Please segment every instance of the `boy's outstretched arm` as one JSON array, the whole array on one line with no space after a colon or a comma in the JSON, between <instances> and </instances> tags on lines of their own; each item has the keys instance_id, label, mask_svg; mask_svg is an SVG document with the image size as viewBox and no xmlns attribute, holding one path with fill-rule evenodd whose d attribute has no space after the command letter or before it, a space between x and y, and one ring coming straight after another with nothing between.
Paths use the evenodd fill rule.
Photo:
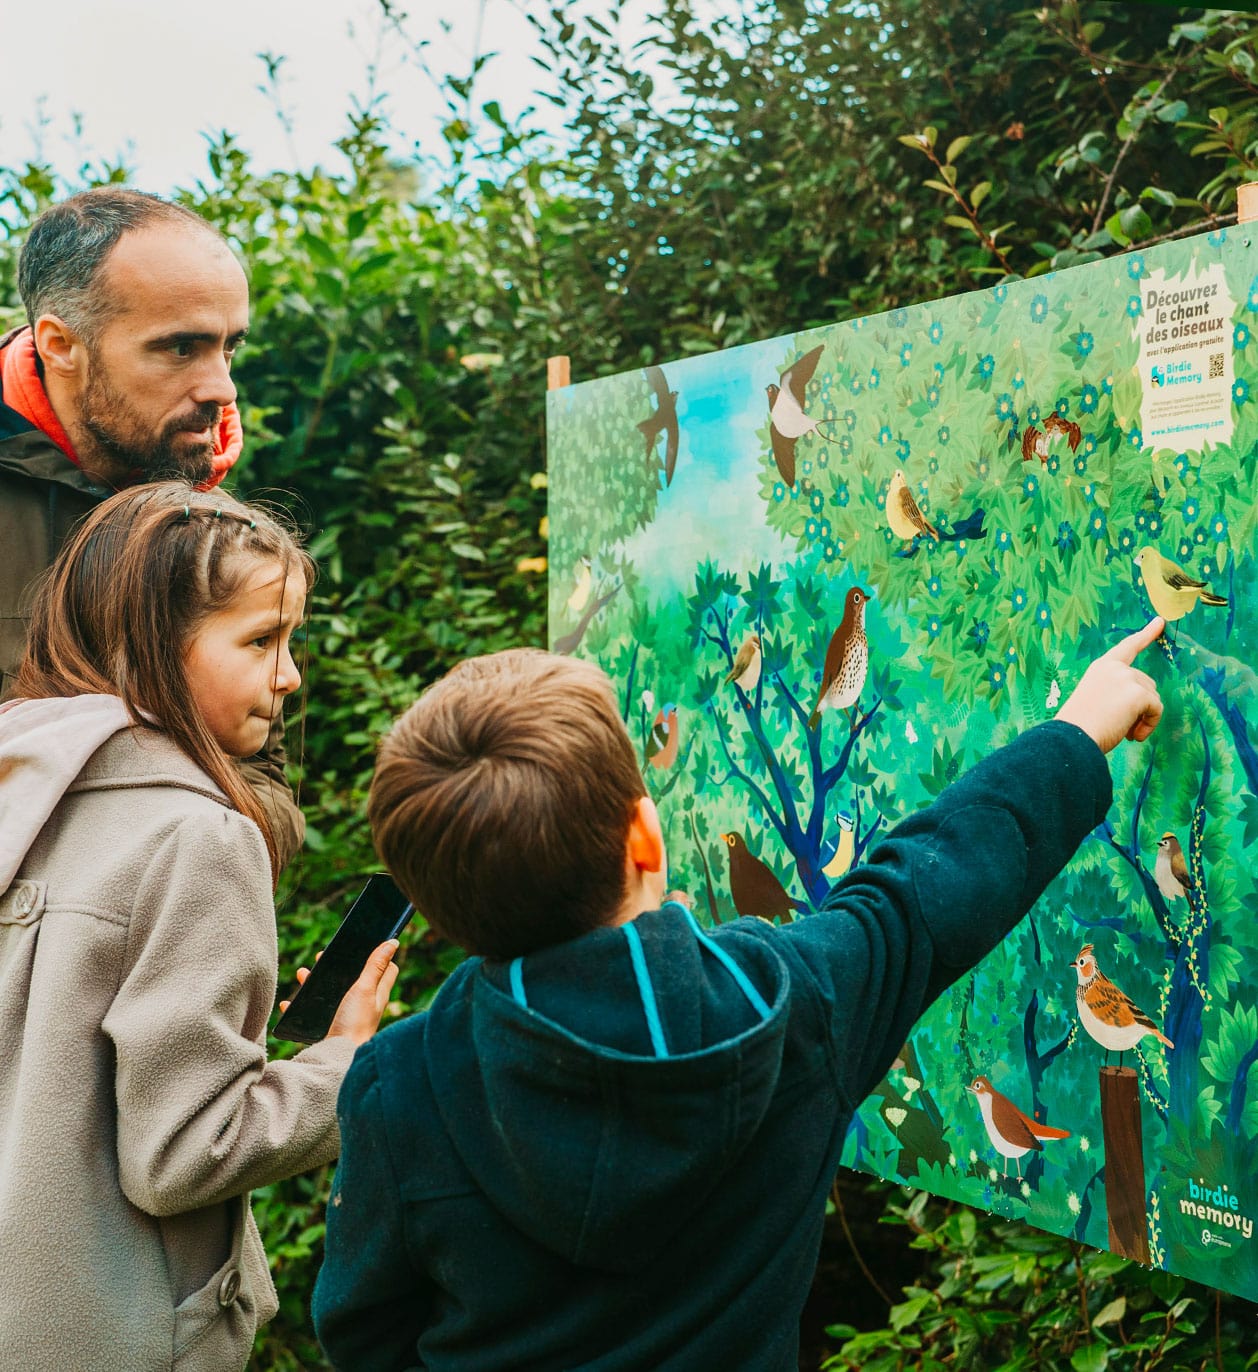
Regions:
<instances>
[{"instance_id":1,"label":"boy's outstretched arm","mask_svg":"<svg viewBox=\"0 0 1258 1372\"><path fill-rule=\"evenodd\" d=\"M1056 719L1032 729L975 765L928 806L903 821L825 899L818 913L779 930L783 950L798 956L814 985L829 1026L837 1088L854 1107L885 1074L915 1021L945 988L984 957L1026 913L1090 831L1104 819L1113 793L1104 754L1124 738L1146 739L1162 715L1155 683L1133 665L1136 655L1162 632L1164 622L1157 618L1091 664Z\"/></svg>"}]
</instances>

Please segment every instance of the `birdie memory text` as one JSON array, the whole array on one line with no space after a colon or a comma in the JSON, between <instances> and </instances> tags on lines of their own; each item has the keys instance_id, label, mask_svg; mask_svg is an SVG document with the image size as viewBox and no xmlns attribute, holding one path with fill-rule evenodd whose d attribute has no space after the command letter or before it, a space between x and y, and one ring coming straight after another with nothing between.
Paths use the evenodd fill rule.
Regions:
<instances>
[{"instance_id":1,"label":"birdie memory text","mask_svg":"<svg viewBox=\"0 0 1258 1372\"><path fill-rule=\"evenodd\" d=\"M1236 1230L1247 1240L1253 1234L1253 1219L1239 1212L1239 1199L1225 1184L1211 1188L1207 1186L1204 1179L1197 1181L1190 1179L1188 1193L1180 1198L1180 1212L1216 1226Z\"/></svg>"}]
</instances>

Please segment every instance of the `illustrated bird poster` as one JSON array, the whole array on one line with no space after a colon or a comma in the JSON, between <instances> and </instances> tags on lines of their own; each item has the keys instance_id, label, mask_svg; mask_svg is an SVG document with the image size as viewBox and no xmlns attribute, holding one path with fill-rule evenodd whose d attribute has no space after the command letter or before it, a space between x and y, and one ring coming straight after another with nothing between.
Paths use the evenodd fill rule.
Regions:
<instances>
[{"instance_id":1,"label":"illustrated bird poster","mask_svg":"<svg viewBox=\"0 0 1258 1372\"><path fill-rule=\"evenodd\" d=\"M1154 739L1110 755L1116 790L1108 816L1017 929L921 1019L887 1076L861 1107L846 1141L844 1162L1258 1300L1258 1004L1258 654L1255 478L1258 455L1258 246L1244 226L1021 281L552 391L548 405L551 648L598 661L610 675L666 829L672 886L688 893L701 920L801 919L902 820L989 751L1056 712L1089 661L1159 612L1170 621L1166 642L1142 655L1167 709Z\"/></svg>"}]
</instances>

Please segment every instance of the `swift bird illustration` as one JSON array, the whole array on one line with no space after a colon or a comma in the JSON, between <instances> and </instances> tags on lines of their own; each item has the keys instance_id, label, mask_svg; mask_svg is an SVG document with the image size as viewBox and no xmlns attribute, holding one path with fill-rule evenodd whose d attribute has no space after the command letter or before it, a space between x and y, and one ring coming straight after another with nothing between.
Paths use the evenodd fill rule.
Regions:
<instances>
[{"instance_id":1,"label":"swift bird illustration","mask_svg":"<svg viewBox=\"0 0 1258 1372\"><path fill-rule=\"evenodd\" d=\"M988 1078L980 1074L967 1088L975 1095L988 1136L994 1148L1004 1158L1003 1171L1007 1178L1007 1163L1010 1158L1015 1160L1019 1180L1021 1176L1021 1158L1030 1151L1043 1152L1043 1141L1070 1138L1068 1131L1048 1126L1027 1115L1003 1094L995 1090Z\"/></svg>"},{"instance_id":2,"label":"swift bird illustration","mask_svg":"<svg viewBox=\"0 0 1258 1372\"><path fill-rule=\"evenodd\" d=\"M906 482L901 469L896 469L892 476L886 498L886 511L888 522L895 536L907 542L923 536L939 540L941 536L937 528L927 520L917 504Z\"/></svg>"},{"instance_id":3,"label":"swift bird illustration","mask_svg":"<svg viewBox=\"0 0 1258 1372\"><path fill-rule=\"evenodd\" d=\"M1047 464L1050 447L1056 434L1065 435L1070 451L1075 453L1081 440L1081 429L1079 425L1060 416L1055 411L1046 416L1043 431L1029 424L1022 436L1022 460L1026 462L1037 456L1043 465Z\"/></svg>"},{"instance_id":4,"label":"swift bird illustration","mask_svg":"<svg viewBox=\"0 0 1258 1372\"><path fill-rule=\"evenodd\" d=\"M596 597L587 604L575 628L555 640L552 651L557 654L565 655L573 653L579 645L593 617L604 608L620 590L623 583L618 581L610 590Z\"/></svg>"},{"instance_id":5,"label":"swift bird illustration","mask_svg":"<svg viewBox=\"0 0 1258 1372\"><path fill-rule=\"evenodd\" d=\"M750 852L741 834L731 832L720 835L729 848L729 875L731 896L739 916L757 916L772 922L776 917L784 923L792 921L792 910L807 911L808 906L790 896L770 867Z\"/></svg>"},{"instance_id":6,"label":"swift bird illustration","mask_svg":"<svg viewBox=\"0 0 1258 1372\"><path fill-rule=\"evenodd\" d=\"M742 643L736 655L731 669L724 679L724 684L733 683L747 693L754 690L759 681L762 659L760 635L752 633Z\"/></svg>"},{"instance_id":7,"label":"swift bird illustration","mask_svg":"<svg viewBox=\"0 0 1258 1372\"><path fill-rule=\"evenodd\" d=\"M1164 897L1169 901L1187 898L1194 886L1180 843L1173 833L1165 832L1158 841L1158 853L1155 863L1154 876L1155 882Z\"/></svg>"},{"instance_id":8,"label":"swift bird illustration","mask_svg":"<svg viewBox=\"0 0 1258 1372\"><path fill-rule=\"evenodd\" d=\"M839 832L834 853L822 868L822 873L831 880L836 880L842 876L850 869L854 853L854 836L852 815L845 811L840 811L837 816Z\"/></svg>"},{"instance_id":9,"label":"swift bird illustration","mask_svg":"<svg viewBox=\"0 0 1258 1372\"><path fill-rule=\"evenodd\" d=\"M568 611L574 615L579 615L588 601L592 585L592 565L589 556L582 556L577 565L574 588L566 603Z\"/></svg>"},{"instance_id":10,"label":"swift bird illustration","mask_svg":"<svg viewBox=\"0 0 1258 1372\"><path fill-rule=\"evenodd\" d=\"M865 607L871 594L859 587L851 587L847 593L841 622L832 637L827 650L820 691L808 723L810 729L816 728L824 711L828 709L849 709L858 701L865 682L868 665L868 643L864 628Z\"/></svg>"},{"instance_id":11,"label":"swift bird illustration","mask_svg":"<svg viewBox=\"0 0 1258 1372\"><path fill-rule=\"evenodd\" d=\"M806 389L824 349L824 345L819 345L802 356L780 374L780 385L770 384L766 387L770 411L770 437L775 462L782 478L788 487L795 483L795 449L798 439L812 432L825 441L834 442L818 428L821 422L808 417L804 410Z\"/></svg>"},{"instance_id":12,"label":"swift bird illustration","mask_svg":"<svg viewBox=\"0 0 1258 1372\"><path fill-rule=\"evenodd\" d=\"M1082 1027L1106 1050L1106 1060L1112 1051L1118 1051L1121 1070L1123 1052L1133 1048L1145 1036L1151 1034L1168 1048L1175 1046L1133 1001L1100 971L1093 953L1093 945L1084 945L1071 967L1077 971L1077 1006Z\"/></svg>"},{"instance_id":13,"label":"swift bird illustration","mask_svg":"<svg viewBox=\"0 0 1258 1372\"><path fill-rule=\"evenodd\" d=\"M653 459L658 435L663 431L666 437L664 466L666 486L672 484L679 444L679 428L676 407L678 392L669 390L667 381L661 367L655 365L644 368L644 373L656 400L656 408L651 415L636 426L645 438L645 457Z\"/></svg>"},{"instance_id":14,"label":"swift bird illustration","mask_svg":"<svg viewBox=\"0 0 1258 1372\"><path fill-rule=\"evenodd\" d=\"M1177 564L1164 556L1151 546L1146 546L1139 551L1134 561L1141 572L1149 599L1154 611L1169 623L1176 621L1189 613L1198 602L1211 606L1226 606L1228 602L1226 598L1213 593L1205 582L1192 577Z\"/></svg>"},{"instance_id":15,"label":"swift bird illustration","mask_svg":"<svg viewBox=\"0 0 1258 1372\"><path fill-rule=\"evenodd\" d=\"M679 737L677 710L674 704L666 704L656 715L646 748L646 759L652 766L662 770L671 766L677 757Z\"/></svg>"}]
</instances>

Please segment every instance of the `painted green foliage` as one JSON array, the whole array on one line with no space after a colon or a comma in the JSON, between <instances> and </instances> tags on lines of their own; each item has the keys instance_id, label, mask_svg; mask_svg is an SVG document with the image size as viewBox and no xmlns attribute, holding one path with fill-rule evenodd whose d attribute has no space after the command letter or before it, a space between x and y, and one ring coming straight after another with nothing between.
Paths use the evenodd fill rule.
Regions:
<instances>
[{"instance_id":1,"label":"painted green foliage","mask_svg":"<svg viewBox=\"0 0 1258 1372\"><path fill-rule=\"evenodd\" d=\"M572 626L567 603L583 557L620 589L593 617L578 649L609 670L665 819L673 880L712 921L733 917L727 833L739 833L801 908L815 901L901 817L928 802L979 755L1053 713L1091 659L1153 613L1134 556L1151 545L1229 602L1197 605L1175 625L1176 646L1144 655L1167 706L1153 742L1113 754L1114 805L1025 923L921 1020L903 1056L853 1122L844 1161L1107 1247L1105 1150L1097 1089L1104 1050L1079 1026L1074 963L1083 946L1174 1046L1145 1037L1135 1051L1143 1132L1150 1260L1187 1275L1258 1297L1258 1250L1236 1217L1258 1217L1258 1194L1249 1160L1258 1141L1258 1020L1246 991L1258 967L1258 892L1250 869L1258 833L1258 678L1255 674L1255 473L1258 461L1258 250L1237 229L664 367L681 419L680 456L672 485L643 470L637 424L652 408L642 372L574 388L550 398L552 643ZM1141 432L1150 277L1180 286L1222 269L1232 367L1229 440L1159 447ZM808 726L830 641L853 586L868 592L869 672L857 703ZM994 1151L969 1084L981 1075L1033 1118L1068 1132L1010 1164ZM771 388L817 349L802 409L818 426L795 440L793 474L774 447ZM931 529L911 539L892 531L885 504L898 470ZM1182 849L1188 889L1158 879L1159 840L1167 833ZM1238 1205L1225 1224L1204 1223L1193 1196L1226 1186ZM745 688L730 678L740 646L758 635L760 672ZM679 741L671 753L652 744L671 708Z\"/></svg>"}]
</instances>

